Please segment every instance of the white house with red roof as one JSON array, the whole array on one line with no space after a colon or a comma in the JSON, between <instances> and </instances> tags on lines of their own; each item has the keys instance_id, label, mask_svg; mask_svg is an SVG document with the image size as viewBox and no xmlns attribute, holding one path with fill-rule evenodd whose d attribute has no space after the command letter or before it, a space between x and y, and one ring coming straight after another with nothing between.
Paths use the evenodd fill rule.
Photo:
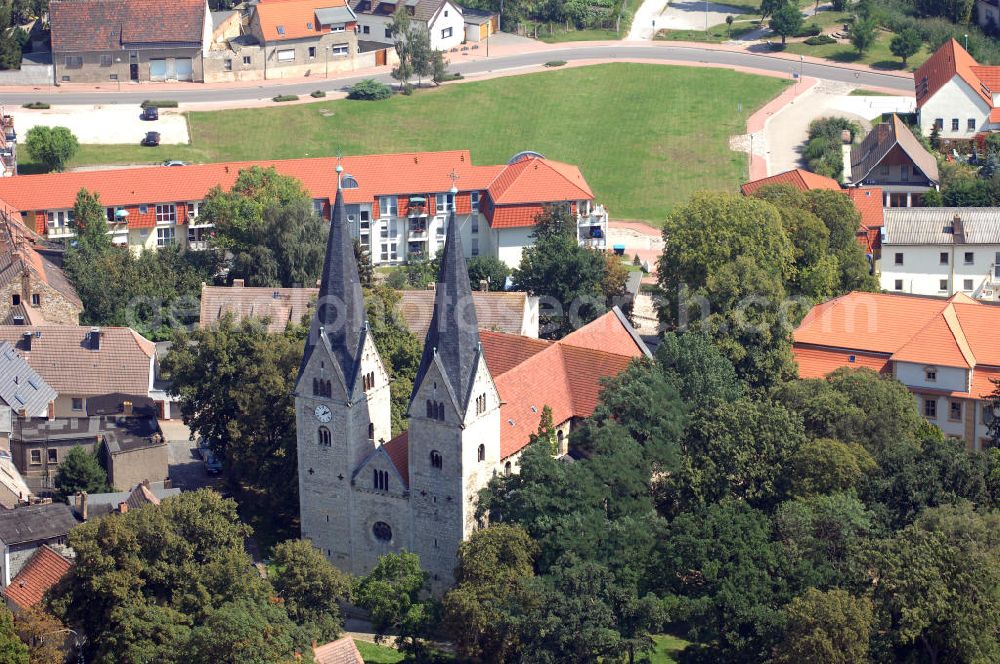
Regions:
<instances>
[{"instance_id":1,"label":"white house with red roof","mask_svg":"<svg viewBox=\"0 0 1000 664\"><path fill-rule=\"evenodd\" d=\"M979 133L1000 129L1000 66L982 66L955 40L951 39L935 52L914 74L914 81L919 125L923 134L929 136L936 125L941 138L970 139Z\"/></svg>"},{"instance_id":2,"label":"white house with red roof","mask_svg":"<svg viewBox=\"0 0 1000 664\"><path fill-rule=\"evenodd\" d=\"M47 174L0 178L0 199L19 212L27 226L51 239L72 238L72 208L81 187L100 195L115 242L139 251L174 244L193 249L205 248L213 228L199 219L200 205L213 187L231 188L241 170L254 166L273 167L281 174L298 178L313 200L316 212L329 220L331 204L337 188L336 166L342 166L345 208L351 232L369 252L375 264L398 264L415 257L432 257L444 245L446 218L454 210L467 256L496 256L511 266L519 265L522 248L530 245L535 216L548 205L566 205L575 217L579 243L602 249L606 247L608 212L595 202L593 193L578 167L552 160L533 152L521 152L504 165L474 166L469 150L445 151L266 161L199 164L176 167L150 167Z\"/></svg>"},{"instance_id":3,"label":"white house with red roof","mask_svg":"<svg viewBox=\"0 0 1000 664\"><path fill-rule=\"evenodd\" d=\"M517 472L519 456L537 430L546 406L551 409L558 442L565 450L567 434L596 408L603 378L619 375L633 359L649 355L649 350L617 309L556 342L481 330L470 286L457 212L452 209L434 295L433 310L408 407L408 431L392 438L388 373L370 336L345 206L346 191L337 191L317 304L294 394L295 399L301 532L334 565L356 576L370 572L383 554L405 550L417 553L436 593L452 584L458 546L480 525L475 516L479 491L495 476ZM516 191L523 173L515 173L501 190ZM534 162L520 168L534 172Z\"/></svg>"},{"instance_id":4,"label":"white house with red roof","mask_svg":"<svg viewBox=\"0 0 1000 664\"><path fill-rule=\"evenodd\" d=\"M1000 377L1000 347L995 333L1000 327L1000 306L975 300L961 293L948 298L854 292L818 305L809 312L794 333L793 352L802 378L821 378L842 367L858 368L865 367L896 378L914 394L921 413L947 435L963 439L970 449L983 449L989 424L995 416L988 399Z\"/></svg>"}]
</instances>

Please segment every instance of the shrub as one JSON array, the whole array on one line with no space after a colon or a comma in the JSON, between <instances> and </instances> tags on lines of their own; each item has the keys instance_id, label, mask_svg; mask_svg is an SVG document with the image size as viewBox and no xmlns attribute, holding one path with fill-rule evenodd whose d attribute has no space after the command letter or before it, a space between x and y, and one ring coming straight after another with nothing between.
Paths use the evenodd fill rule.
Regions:
<instances>
[{"instance_id":1,"label":"shrub","mask_svg":"<svg viewBox=\"0 0 1000 664\"><path fill-rule=\"evenodd\" d=\"M23 104L23 108L29 109L40 110L45 110L50 108L50 105L47 103L36 101L32 102Z\"/></svg>"},{"instance_id":2,"label":"shrub","mask_svg":"<svg viewBox=\"0 0 1000 664\"><path fill-rule=\"evenodd\" d=\"M810 37L804 41L805 44L813 46L826 45L837 43L835 39L829 35L818 35Z\"/></svg>"},{"instance_id":3,"label":"shrub","mask_svg":"<svg viewBox=\"0 0 1000 664\"><path fill-rule=\"evenodd\" d=\"M161 108L178 108L178 102L173 100L144 100L141 104L142 108L152 107Z\"/></svg>"},{"instance_id":4,"label":"shrub","mask_svg":"<svg viewBox=\"0 0 1000 664\"><path fill-rule=\"evenodd\" d=\"M858 125L844 118L834 117L827 117L814 120L809 127L809 140L803 153L810 170L815 173L838 179L842 176L843 167L842 140L841 135L844 130L850 130L852 142L858 140L861 129Z\"/></svg>"},{"instance_id":5,"label":"shrub","mask_svg":"<svg viewBox=\"0 0 1000 664\"><path fill-rule=\"evenodd\" d=\"M363 100L381 100L389 98L392 94L392 90L390 86L372 79L366 79L354 84L349 90L348 95L348 99Z\"/></svg>"},{"instance_id":6,"label":"shrub","mask_svg":"<svg viewBox=\"0 0 1000 664\"><path fill-rule=\"evenodd\" d=\"M294 101L299 99L298 95L279 95L272 98L273 101L278 102L283 102Z\"/></svg>"},{"instance_id":7,"label":"shrub","mask_svg":"<svg viewBox=\"0 0 1000 664\"><path fill-rule=\"evenodd\" d=\"M558 67L562 66L566 64L566 60L551 60L553 61L548 61L544 63L544 67Z\"/></svg>"},{"instance_id":8,"label":"shrub","mask_svg":"<svg viewBox=\"0 0 1000 664\"><path fill-rule=\"evenodd\" d=\"M821 33L821 29L819 25L815 23L805 25L795 33L794 37L811 37L819 35Z\"/></svg>"},{"instance_id":9,"label":"shrub","mask_svg":"<svg viewBox=\"0 0 1000 664\"><path fill-rule=\"evenodd\" d=\"M310 96L314 98L322 98L326 97L326 92L321 90L317 90L310 93Z\"/></svg>"}]
</instances>

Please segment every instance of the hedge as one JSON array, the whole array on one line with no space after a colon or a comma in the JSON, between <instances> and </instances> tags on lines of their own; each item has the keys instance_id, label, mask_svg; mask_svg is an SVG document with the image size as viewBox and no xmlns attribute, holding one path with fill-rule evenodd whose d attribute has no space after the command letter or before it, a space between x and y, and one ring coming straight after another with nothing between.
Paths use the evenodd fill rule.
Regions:
<instances>
[{"instance_id":1,"label":"hedge","mask_svg":"<svg viewBox=\"0 0 1000 664\"><path fill-rule=\"evenodd\" d=\"M272 98L273 101L278 102L283 102L294 101L299 99L298 95L279 95Z\"/></svg>"},{"instance_id":2,"label":"hedge","mask_svg":"<svg viewBox=\"0 0 1000 664\"><path fill-rule=\"evenodd\" d=\"M144 100L141 104L142 108L152 107L161 108L178 108L178 102L173 100Z\"/></svg>"}]
</instances>

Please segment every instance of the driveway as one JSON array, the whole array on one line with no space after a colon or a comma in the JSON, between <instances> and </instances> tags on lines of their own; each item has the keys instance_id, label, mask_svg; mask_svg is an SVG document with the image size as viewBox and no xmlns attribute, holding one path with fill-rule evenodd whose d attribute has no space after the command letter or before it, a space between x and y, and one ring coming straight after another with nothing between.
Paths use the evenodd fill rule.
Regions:
<instances>
[{"instance_id":1,"label":"driveway","mask_svg":"<svg viewBox=\"0 0 1000 664\"><path fill-rule=\"evenodd\" d=\"M855 85L820 80L816 85L785 106L770 117L764 129L768 176L802 166L802 151L807 141L809 124L815 119L832 116L845 117L858 123L867 133L871 128L871 120L887 112L913 113L915 106L914 96L849 96Z\"/></svg>"},{"instance_id":2,"label":"driveway","mask_svg":"<svg viewBox=\"0 0 1000 664\"><path fill-rule=\"evenodd\" d=\"M157 121L142 121L140 117L141 109L137 103L126 105L88 105L60 106L45 110L35 110L20 108L11 109L17 129L24 136L32 126L61 126L69 128L81 143L102 144L138 144L148 131L158 131L161 136L161 144L186 144L190 142L186 118L176 109L161 109Z\"/></svg>"},{"instance_id":3,"label":"driveway","mask_svg":"<svg viewBox=\"0 0 1000 664\"><path fill-rule=\"evenodd\" d=\"M218 482L218 476L209 476L205 470L204 465L197 451L195 442L189 439L189 430L179 418L175 420L159 420L160 428L168 442L168 462L169 476L174 486L180 488L184 491L192 491L204 487L215 486Z\"/></svg>"}]
</instances>

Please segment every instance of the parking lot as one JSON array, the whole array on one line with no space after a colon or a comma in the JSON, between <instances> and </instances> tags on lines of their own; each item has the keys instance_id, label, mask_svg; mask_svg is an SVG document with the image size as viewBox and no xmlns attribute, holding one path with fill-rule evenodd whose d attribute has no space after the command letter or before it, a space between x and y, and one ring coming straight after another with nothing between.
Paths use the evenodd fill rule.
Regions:
<instances>
[{"instance_id":1,"label":"parking lot","mask_svg":"<svg viewBox=\"0 0 1000 664\"><path fill-rule=\"evenodd\" d=\"M140 119L141 108L137 105L124 105L54 106L50 109L40 110L17 108L11 110L20 137L25 136L30 128L37 125L50 126L61 126L69 128L81 143L100 144L138 144L149 130L159 132L161 144L186 144L190 141L186 117L176 109L160 109L158 121L144 121Z\"/></svg>"}]
</instances>

